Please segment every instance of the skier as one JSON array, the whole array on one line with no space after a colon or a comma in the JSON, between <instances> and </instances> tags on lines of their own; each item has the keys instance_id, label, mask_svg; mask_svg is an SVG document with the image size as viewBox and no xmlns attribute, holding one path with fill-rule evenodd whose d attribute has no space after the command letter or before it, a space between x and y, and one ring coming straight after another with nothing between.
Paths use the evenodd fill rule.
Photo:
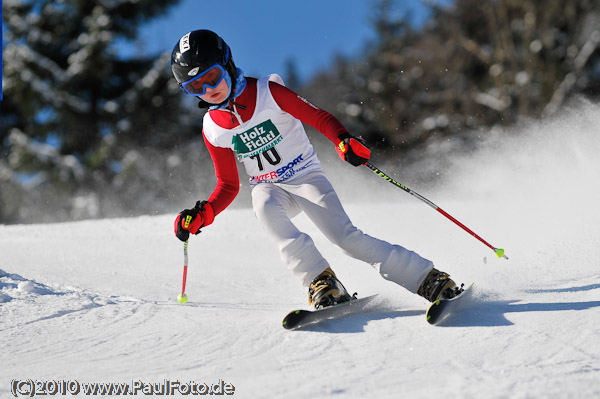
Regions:
<instances>
[{"instance_id":1,"label":"skier","mask_svg":"<svg viewBox=\"0 0 600 399\"><path fill-rule=\"evenodd\" d=\"M386 279L396 283L432 302L442 296L453 297L460 291L448 274L435 269L432 262L405 248L367 235L353 225L323 170L303 127L302 122L312 126L333 142L341 158L354 166L364 165L370 159L370 151L360 138L353 137L337 119L284 86L282 79L276 74L260 79L244 76L243 71L234 64L230 48L220 36L210 30L195 30L181 37L172 50L172 71L182 90L199 99L199 108L209 108L203 119L203 137L215 167L217 184L207 201L198 201L193 208L184 210L176 217L174 228L176 236L183 241L213 223L215 217L231 203L238 193L239 185L236 159L242 163L250 179L253 208L256 216L279 249L283 261L308 289L308 304L317 309L348 301L351 297L308 235L298 230L290 219L303 211L329 240L350 256L369 263Z\"/></svg>"}]
</instances>

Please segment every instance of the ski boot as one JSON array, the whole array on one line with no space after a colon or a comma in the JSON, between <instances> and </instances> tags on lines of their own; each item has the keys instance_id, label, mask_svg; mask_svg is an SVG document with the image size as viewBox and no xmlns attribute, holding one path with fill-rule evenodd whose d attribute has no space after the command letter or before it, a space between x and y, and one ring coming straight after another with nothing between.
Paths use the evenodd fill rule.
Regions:
<instances>
[{"instance_id":1,"label":"ski boot","mask_svg":"<svg viewBox=\"0 0 600 399\"><path fill-rule=\"evenodd\" d=\"M308 298L309 304L315 309L319 309L334 305L351 300L352 298L343 285L336 277L332 269L328 267L317 277L313 280L309 287Z\"/></svg>"},{"instance_id":2,"label":"ski boot","mask_svg":"<svg viewBox=\"0 0 600 399\"><path fill-rule=\"evenodd\" d=\"M463 287L457 287L455 283L447 273L436 270L438 269L433 268L426 277L417 291L417 294L431 302L435 302L439 299L449 299L455 297L463 291Z\"/></svg>"}]
</instances>

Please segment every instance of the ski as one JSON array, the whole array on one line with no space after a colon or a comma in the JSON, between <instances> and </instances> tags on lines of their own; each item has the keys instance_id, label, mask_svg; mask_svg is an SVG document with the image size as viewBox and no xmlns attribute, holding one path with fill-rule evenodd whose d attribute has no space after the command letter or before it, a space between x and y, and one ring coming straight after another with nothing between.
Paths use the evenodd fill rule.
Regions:
<instances>
[{"instance_id":1,"label":"ski","mask_svg":"<svg viewBox=\"0 0 600 399\"><path fill-rule=\"evenodd\" d=\"M283 320L282 325L285 329L292 330L302 328L311 325L317 324L328 320L341 318L350 314L355 314L365 309L365 308L377 295L377 294L367 297L354 299L335 305L316 310L304 310L306 309L295 310L287 314Z\"/></svg>"},{"instance_id":2,"label":"ski","mask_svg":"<svg viewBox=\"0 0 600 399\"><path fill-rule=\"evenodd\" d=\"M466 287L462 293L450 299L440 299L432 303L429 307L426 313L426 318L429 323L433 325L438 324L444 320L453 313L460 309L462 301L472 293L471 289L474 283L472 283Z\"/></svg>"}]
</instances>

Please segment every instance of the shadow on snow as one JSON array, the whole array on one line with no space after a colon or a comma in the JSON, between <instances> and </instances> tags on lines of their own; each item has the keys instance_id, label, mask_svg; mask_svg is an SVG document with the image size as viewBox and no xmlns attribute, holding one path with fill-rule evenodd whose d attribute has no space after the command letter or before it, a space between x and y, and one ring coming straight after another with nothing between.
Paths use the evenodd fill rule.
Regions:
<instances>
[{"instance_id":1,"label":"shadow on snow","mask_svg":"<svg viewBox=\"0 0 600 399\"><path fill-rule=\"evenodd\" d=\"M462 311L450 316L438 325L445 327L468 327L479 326L484 327L507 326L515 324L507 319L506 315L512 313L535 312L577 311L600 307L600 301L576 302L536 303L517 303L519 300L506 300L504 301L493 301L481 303L473 303L465 306Z\"/></svg>"}]
</instances>

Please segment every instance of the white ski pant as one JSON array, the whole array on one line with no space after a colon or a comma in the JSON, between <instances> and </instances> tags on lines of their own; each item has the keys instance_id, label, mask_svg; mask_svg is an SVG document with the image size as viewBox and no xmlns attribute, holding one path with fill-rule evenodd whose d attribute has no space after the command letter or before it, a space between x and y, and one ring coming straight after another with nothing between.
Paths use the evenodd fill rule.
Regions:
<instances>
[{"instance_id":1,"label":"white ski pant","mask_svg":"<svg viewBox=\"0 0 600 399\"><path fill-rule=\"evenodd\" d=\"M428 273L433 267L433 263L402 247L371 237L355 227L344 210L337 195L329 181L322 171L314 171L300 178L299 184L281 183L261 183L252 188L252 198L255 215L278 246L282 259L289 269L308 287L311 281L330 265L316 248L311 237L297 229L290 219L303 211L331 242L338 246L349 256L371 264L385 279L392 281L415 293Z\"/></svg>"}]
</instances>

